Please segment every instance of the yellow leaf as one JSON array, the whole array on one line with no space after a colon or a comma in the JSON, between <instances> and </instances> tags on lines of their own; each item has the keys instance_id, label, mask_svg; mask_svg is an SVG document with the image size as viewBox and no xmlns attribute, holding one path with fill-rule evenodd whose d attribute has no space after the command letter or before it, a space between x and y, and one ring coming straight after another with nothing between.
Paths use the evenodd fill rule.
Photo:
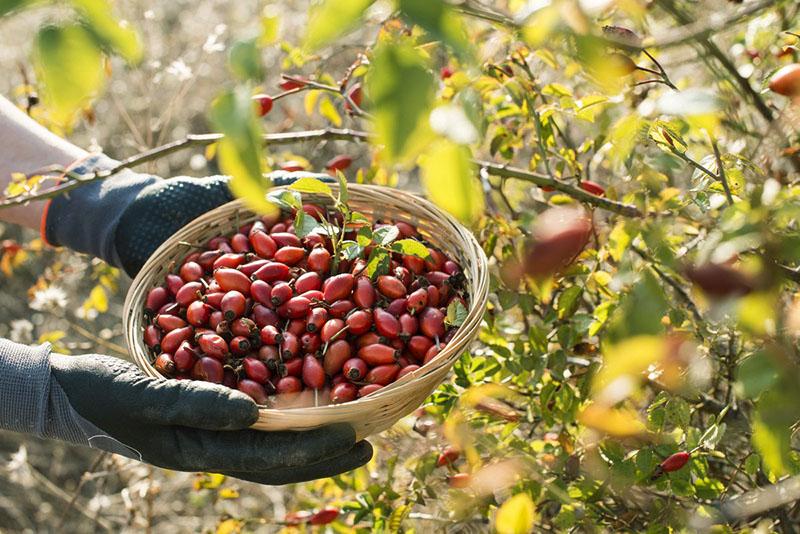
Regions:
<instances>
[{"instance_id":1,"label":"yellow leaf","mask_svg":"<svg viewBox=\"0 0 800 534\"><path fill-rule=\"evenodd\" d=\"M526 22L522 32L523 38L527 44L531 45L533 48L537 48L546 42L552 33L557 28L561 18L558 11L555 7L549 6L536 11Z\"/></svg>"},{"instance_id":2,"label":"yellow leaf","mask_svg":"<svg viewBox=\"0 0 800 534\"><path fill-rule=\"evenodd\" d=\"M305 113L309 116L313 115L315 110L316 105L323 91L317 90L311 90L306 92L304 99L304 107Z\"/></svg>"},{"instance_id":3,"label":"yellow leaf","mask_svg":"<svg viewBox=\"0 0 800 534\"><path fill-rule=\"evenodd\" d=\"M586 426L613 436L631 436L641 434L645 431L645 426L635 411L624 408L616 409L597 404L590 404L580 413L578 418L580 422Z\"/></svg>"},{"instance_id":4,"label":"yellow leaf","mask_svg":"<svg viewBox=\"0 0 800 534\"><path fill-rule=\"evenodd\" d=\"M631 114L620 119L611 129L610 140L612 147L609 152L609 156L616 165L621 164L630 154L638 142L640 132L646 123L645 119L636 114Z\"/></svg>"},{"instance_id":5,"label":"yellow leaf","mask_svg":"<svg viewBox=\"0 0 800 534\"><path fill-rule=\"evenodd\" d=\"M205 148L204 155L207 161L211 161L215 156L217 151L218 145L219 144L215 142L210 144Z\"/></svg>"},{"instance_id":6,"label":"yellow leaf","mask_svg":"<svg viewBox=\"0 0 800 534\"><path fill-rule=\"evenodd\" d=\"M522 493L514 496L505 502L497 511L495 522L495 527L498 534L526 534L532 531L535 519L535 509L533 501L527 494Z\"/></svg>"},{"instance_id":7,"label":"yellow leaf","mask_svg":"<svg viewBox=\"0 0 800 534\"><path fill-rule=\"evenodd\" d=\"M207 489L216 489L220 487L226 479L225 475L214 473L202 473L197 475L193 483L194 490Z\"/></svg>"},{"instance_id":8,"label":"yellow leaf","mask_svg":"<svg viewBox=\"0 0 800 534\"><path fill-rule=\"evenodd\" d=\"M216 531L216 534L233 534L241 532L244 524L240 521L235 519L227 519L218 524Z\"/></svg>"},{"instance_id":9,"label":"yellow leaf","mask_svg":"<svg viewBox=\"0 0 800 534\"><path fill-rule=\"evenodd\" d=\"M340 115L331 101L327 98L323 98L320 102L319 109L321 115L327 119L333 124L338 127L342 125L342 119Z\"/></svg>"},{"instance_id":10,"label":"yellow leaf","mask_svg":"<svg viewBox=\"0 0 800 534\"><path fill-rule=\"evenodd\" d=\"M240 494L238 490L234 488L223 488L219 490L218 495L221 499L236 499L240 497Z\"/></svg>"},{"instance_id":11,"label":"yellow leaf","mask_svg":"<svg viewBox=\"0 0 800 534\"><path fill-rule=\"evenodd\" d=\"M468 148L446 140L440 140L430 145L425 155L420 157L419 163L422 173L422 179L429 197L434 202L452 214L465 223L470 223L474 221L481 215L484 205L483 192L477 179Z\"/></svg>"},{"instance_id":12,"label":"yellow leaf","mask_svg":"<svg viewBox=\"0 0 800 534\"><path fill-rule=\"evenodd\" d=\"M108 311L108 298L105 290L102 286L98 285L92 289L88 298L84 302L82 306L84 310L96 310L101 313Z\"/></svg>"},{"instance_id":13,"label":"yellow leaf","mask_svg":"<svg viewBox=\"0 0 800 534\"><path fill-rule=\"evenodd\" d=\"M272 11L275 11L268 6L264 10L261 19L261 30L258 39L258 44L262 47L273 43L277 40L280 26L280 18Z\"/></svg>"},{"instance_id":14,"label":"yellow leaf","mask_svg":"<svg viewBox=\"0 0 800 534\"><path fill-rule=\"evenodd\" d=\"M597 374L593 383L593 391L607 395L613 395L622 394L620 389L627 388L632 382L637 384L643 372L651 365L662 360L666 353L666 346L662 337L642 335L629 338L611 346L604 346L603 366ZM617 391L606 391L610 387L617 389Z\"/></svg>"}]
</instances>

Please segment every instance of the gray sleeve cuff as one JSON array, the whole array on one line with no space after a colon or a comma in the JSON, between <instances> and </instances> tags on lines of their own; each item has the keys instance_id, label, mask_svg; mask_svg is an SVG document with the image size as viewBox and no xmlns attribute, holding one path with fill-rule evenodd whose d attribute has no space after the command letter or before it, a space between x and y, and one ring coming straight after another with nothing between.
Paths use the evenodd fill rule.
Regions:
<instances>
[{"instance_id":1,"label":"gray sleeve cuff","mask_svg":"<svg viewBox=\"0 0 800 534\"><path fill-rule=\"evenodd\" d=\"M47 344L33 347L14 343L5 339L0 339L0 428L44 438L57 439L78 445L89 446L121 454L132 458L141 459L140 455L128 447L110 437L103 431L82 417L72 408L66 395L51 374L49 357L52 348Z\"/></svg>"}]
</instances>

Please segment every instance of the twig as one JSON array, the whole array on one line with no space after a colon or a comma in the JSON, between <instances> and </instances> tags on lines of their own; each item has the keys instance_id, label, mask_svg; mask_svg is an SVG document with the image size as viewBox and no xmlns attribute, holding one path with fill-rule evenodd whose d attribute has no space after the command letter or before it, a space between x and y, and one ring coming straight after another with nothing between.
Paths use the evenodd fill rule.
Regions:
<instances>
[{"instance_id":1,"label":"twig","mask_svg":"<svg viewBox=\"0 0 800 534\"><path fill-rule=\"evenodd\" d=\"M713 13L691 24L684 25L667 35L654 38L652 42L645 42L646 46L653 48L664 49L685 44L689 42L707 38L716 33L744 20L765 8L774 6L774 0L762 0L758 2L754 2L747 5L727 16L722 13Z\"/></svg>"},{"instance_id":2,"label":"twig","mask_svg":"<svg viewBox=\"0 0 800 534\"><path fill-rule=\"evenodd\" d=\"M647 49L643 49L643 52L659 70L659 74L663 80L663 83L667 85L674 90L679 90L671 81L668 75L663 67Z\"/></svg>"},{"instance_id":3,"label":"twig","mask_svg":"<svg viewBox=\"0 0 800 534\"><path fill-rule=\"evenodd\" d=\"M703 165L687 156L684 152L681 152L671 145L666 144L671 152L678 157L698 170L704 173L716 181L720 181L720 177L716 174Z\"/></svg>"},{"instance_id":4,"label":"twig","mask_svg":"<svg viewBox=\"0 0 800 534\"><path fill-rule=\"evenodd\" d=\"M486 161L477 160L473 162L479 167L486 169L488 173L497 176L516 179L529 182L539 186L547 186L564 193L571 197L596 207L631 217L641 217L645 215L635 206L594 195L576 187L542 174L525 171L521 169L510 167L504 164L497 164Z\"/></svg>"},{"instance_id":5,"label":"twig","mask_svg":"<svg viewBox=\"0 0 800 534\"><path fill-rule=\"evenodd\" d=\"M747 96L753 103L758 111L767 122L771 122L774 118L772 112L758 93L753 89L748 80L741 75L735 65L720 49L712 40L710 36L701 36L695 39L710 55L714 57L736 82L739 86L743 94ZM659 4L662 8L673 16L673 18L683 25L691 24L693 22L691 17L675 6L673 0L659 0Z\"/></svg>"},{"instance_id":6,"label":"twig","mask_svg":"<svg viewBox=\"0 0 800 534\"><path fill-rule=\"evenodd\" d=\"M520 30L520 25L510 17L501 13L491 10L483 6L477 5L468 1L459 5L455 6L455 9L465 15L501 25L513 30Z\"/></svg>"},{"instance_id":7,"label":"twig","mask_svg":"<svg viewBox=\"0 0 800 534\"><path fill-rule=\"evenodd\" d=\"M77 179L68 181L56 186L34 194L16 196L0 201L0 209L23 204L34 201L49 199L91 182L105 179L118 173L125 169L133 167L162 158L168 155L188 148L213 144L223 138L223 134L215 133L208 134L189 135L183 139L154 148L130 157L120 162L110 169L87 175ZM264 145L276 145L289 144L311 140L369 140L369 133L355 130L329 128L316 130L270 134L264 134L263 139Z\"/></svg>"},{"instance_id":8,"label":"twig","mask_svg":"<svg viewBox=\"0 0 800 534\"><path fill-rule=\"evenodd\" d=\"M109 453L105 452L100 452L95 460L88 469L84 472L79 481L77 486L74 491L72 497L60 515L59 525L59 529L63 529L65 520L66 520L68 514L76 502L85 483L91 479L90 474L94 472L101 463L107 457Z\"/></svg>"},{"instance_id":9,"label":"twig","mask_svg":"<svg viewBox=\"0 0 800 534\"><path fill-rule=\"evenodd\" d=\"M358 105L354 102L343 88L320 83L315 81L302 78L296 78L284 75L284 80L291 81L302 84L308 88L312 88L324 91L335 93L344 99L351 108L352 113L358 116L365 117L371 116Z\"/></svg>"},{"instance_id":10,"label":"twig","mask_svg":"<svg viewBox=\"0 0 800 534\"><path fill-rule=\"evenodd\" d=\"M734 201L726 176L723 165L719 148L717 142L709 135L717 163L718 177L719 181L721 182L727 199L729 204L733 205Z\"/></svg>"}]
</instances>

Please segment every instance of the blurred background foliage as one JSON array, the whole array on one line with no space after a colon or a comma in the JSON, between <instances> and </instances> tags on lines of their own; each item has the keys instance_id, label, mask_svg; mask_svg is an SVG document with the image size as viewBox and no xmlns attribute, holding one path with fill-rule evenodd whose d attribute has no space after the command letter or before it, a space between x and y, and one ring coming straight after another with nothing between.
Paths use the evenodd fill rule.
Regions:
<instances>
[{"instance_id":1,"label":"blurred background foliage","mask_svg":"<svg viewBox=\"0 0 800 534\"><path fill-rule=\"evenodd\" d=\"M795 1L564 0L540 1L344 0L268 2L218 0L142 2L0 0L0 90L47 127L121 160L184 138L184 151L161 147L138 168L161 175L231 173L236 193L259 206L265 170L285 167L323 169L336 156L348 156L347 179L421 191L473 228L491 259L492 293L479 339L423 408L374 440L378 454L366 468L331 479L283 488L260 487L217 476L167 472L119 458L0 433L0 524L11 530L167 530L220 532L302 530L305 512L331 507L340 511L329 532L638 531L792 531L800 518L800 468L795 431L799 413L800 247L798 186L800 107L767 86L777 69L798 62L800 7ZM0 334L22 342L52 342L60 351L109 353L126 358L118 319L128 280L106 265L64 251L44 249L36 235L2 226ZM5 196L43 194L37 177L20 176ZM584 205L577 220L552 208Z\"/></svg>"}]
</instances>

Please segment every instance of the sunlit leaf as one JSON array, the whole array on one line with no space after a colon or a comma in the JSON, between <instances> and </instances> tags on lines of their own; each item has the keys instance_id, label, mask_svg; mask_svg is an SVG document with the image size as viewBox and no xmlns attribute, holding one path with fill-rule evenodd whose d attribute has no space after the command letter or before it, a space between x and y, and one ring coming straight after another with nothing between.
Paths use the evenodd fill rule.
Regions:
<instances>
[{"instance_id":1,"label":"sunlit leaf","mask_svg":"<svg viewBox=\"0 0 800 534\"><path fill-rule=\"evenodd\" d=\"M276 209L274 204L266 200L265 194L271 182L263 173L261 134L260 128L255 116L249 90L243 86L235 90L226 91L216 99L212 105L210 118L216 129L226 135L219 143L218 154L220 166L223 172L231 176L230 188L234 195L242 199L250 208L262 213L272 213Z\"/></svg>"},{"instance_id":2,"label":"sunlit leaf","mask_svg":"<svg viewBox=\"0 0 800 534\"><path fill-rule=\"evenodd\" d=\"M278 39L280 27L280 19L278 15L273 13L269 8L265 8L260 20L260 32L257 43L262 47L273 43Z\"/></svg>"},{"instance_id":3,"label":"sunlit leaf","mask_svg":"<svg viewBox=\"0 0 800 534\"><path fill-rule=\"evenodd\" d=\"M250 40L237 41L231 46L229 54L229 64L232 72L239 80L246 81L250 80L258 82L262 80L264 76L264 70L260 50L257 45L256 39L248 39Z\"/></svg>"},{"instance_id":4,"label":"sunlit leaf","mask_svg":"<svg viewBox=\"0 0 800 534\"><path fill-rule=\"evenodd\" d=\"M440 140L431 145L421 158L419 163L422 173L422 180L428 195L434 202L464 222L469 223L475 221L483 211L484 204L483 193L477 178L477 174L471 161L469 148L444 140Z\"/></svg>"},{"instance_id":5,"label":"sunlit leaf","mask_svg":"<svg viewBox=\"0 0 800 534\"><path fill-rule=\"evenodd\" d=\"M371 253L365 269L365 274L369 277L373 279L380 275L385 274L389 271L389 267L391 258L388 252L381 248L374 248Z\"/></svg>"},{"instance_id":6,"label":"sunlit leaf","mask_svg":"<svg viewBox=\"0 0 800 534\"><path fill-rule=\"evenodd\" d=\"M421 27L433 36L447 44L458 54L464 58L468 58L472 54L471 45L468 39L461 16L448 4L441 0L398 0L397 5L403 15L411 22Z\"/></svg>"},{"instance_id":7,"label":"sunlit leaf","mask_svg":"<svg viewBox=\"0 0 800 534\"><path fill-rule=\"evenodd\" d=\"M601 393L606 387L617 387L624 389L632 382L637 382L650 365L662 360L666 353L666 345L663 338L656 336L636 336L615 344L603 346L603 365L594 380L593 389ZM617 382L622 378L626 382ZM605 392L609 394L616 392Z\"/></svg>"},{"instance_id":8,"label":"sunlit leaf","mask_svg":"<svg viewBox=\"0 0 800 534\"><path fill-rule=\"evenodd\" d=\"M579 421L586 426L608 434L614 436L632 436L641 434L647 430L636 411L625 408L611 408L597 404L590 404L579 414Z\"/></svg>"},{"instance_id":9,"label":"sunlit leaf","mask_svg":"<svg viewBox=\"0 0 800 534\"><path fill-rule=\"evenodd\" d=\"M319 108L319 113L334 125L338 127L342 125L342 118L334 105L328 97L324 97L320 99Z\"/></svg>"},{"instance_id":10,"label":"sunlit leaf","mask_svg":"<svg viewBox=\"0 0 800 534\"><path fill-rule=\"evenodd\" d=\"M303 193L318 193L327 195L332 197L333 195L331 188L325 183L318 179L311 177L301 177L290 185L287 188Z\"/></svg>"},{"instance_id":11,"label":"sunlit leaf","mask_svg":"<svg viewBox=\"0 0 800 534\"><path fill-rule=\"evenodd\" d=\"M497 512L495 520L495 529L498 534L526 534L532 531L535 519L535 509L534 504L529 495L522 493L514 496L504 502Z\"/></svg>"},{"instance_id":12,"label":"sunlit leaf","mask_svg":"<svg viewBox=\"0 0 800 534\"><path fill-rule=\"evenodd\" d=\"M411 255L426 259L430 256L430 252L426 246L420 242L414 239L409 238L396 241L392 245L392 249L407 255Z\"/></svg>"},{"instance_id":13,"label":"sunlit leaf","mask_svg":"<svg viewBox=\"0 0 800 534\"><path fill-rule=\"evenodd\" d=\"M71 125L77 112L84 108L100 91L104 83L105 72L103 66L103 56L97 43L92 34L83 25L69 25L65 26L47 26L41 29L36 38L34 54L34 59L38 77L43 87L44 101L56 122L67 129Z\"/></svg>"},{"instance_id":14,"label":"sunlit leaf","mask_svg":"<svg viewBox=\"0 0 800 534\"><path fill-rule=\"evenodd\" d=\"M127 60L130 64L136 64L141 60L143 51L140 40L136 32L126 23L121 23L112 14L112 7L108 0L70 0L87 21L89 27L98 37L103 44Z\"/></svg>"},{"instance_id":15,"label":"sunlit leaf","mask_svg":"<svg viewBox=\"0 0 800 534\"><path fill-rule=\"evenodd\" d=\"M399 235L399 229L393 225L389 225L376 229L373 234L373 239L377 244L386 246L393 242Z\"/></svg>"},{"instance_id":16,"label":"sunlit leaf","mask_svg":"<svg viewBox=\"0 0 800 534\"><path fill-rule=\"evenodd\" d=\"M449 326L458 327L462 325L466 319L468 314L468 310L464 306L459 299L455 299L447 306L446 322Z\"/></svg>"},{"instance_id":17,"label":"sunlit leaf","mask_svg":"<svg viewBox=\"0 0 800 534\"><path fill-rule=\"evenodd\" d=\"M408 154L421 148L422 134L428 128L427 115L432 103L434 92L434 81L424 56L408 44L385 42L375 50L371 68L366 78L366 86L373 105L372 112L375 117L374 125L378 143L384 145L386 157L391 161L402 159Z\"/></svg>"},{"instance_id":18,"label":"sunlit leaf","mask_svg":"<svg viewBox=\"0 0 800 534\"><path fill-rule=\"evenodd\" d=\"M317 49L355 28L358 24L366 9L373 4L375 0L325 0L312 7L309 17L309 22L305 35L305 46L311 50Z\"/></svg>"}]
</instances>

